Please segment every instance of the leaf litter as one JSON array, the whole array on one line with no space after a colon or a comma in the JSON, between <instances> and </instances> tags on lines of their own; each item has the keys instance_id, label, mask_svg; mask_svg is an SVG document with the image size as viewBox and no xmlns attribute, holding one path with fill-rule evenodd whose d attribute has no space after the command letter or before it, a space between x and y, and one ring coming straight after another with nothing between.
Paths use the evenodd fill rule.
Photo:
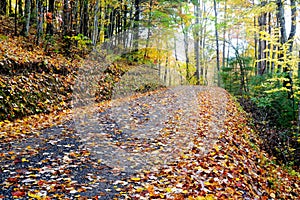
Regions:
<instances>
[{"instance_id":1,"label":"leaf litter","mask_svg":"<svg viewBox=\"0 0 300 200\"><path fill-rule=\"evenodd\" d=\"M52 121L44 122L44 130L32 119L13 123L8 121L1 123L1 141L0 146L1 152L0 199L157 199L227 199L231 198L246 199L296 199L299 192L299 177L290 175L273 163L267 154L259 149L259 139L255 138L255 134L247 125L247 120L244 115L225 91L219 88L183 86L174 88L163 89L99 104L95 107L74 111L74 114L58 113L54 116L64 115L53 126ZM31 132L31 127L37 127ZM72 119L64 121L63 118Z\"/></svg>"}]
</instances>

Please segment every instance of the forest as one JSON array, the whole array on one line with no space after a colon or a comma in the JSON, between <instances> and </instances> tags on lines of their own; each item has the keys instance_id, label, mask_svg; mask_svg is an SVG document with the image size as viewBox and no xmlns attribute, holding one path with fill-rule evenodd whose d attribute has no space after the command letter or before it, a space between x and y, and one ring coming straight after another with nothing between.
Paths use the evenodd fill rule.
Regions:
<instances>
[{"instance_id":1,"label":"forest","mask_svg":"<svg viewBox=\"0 0 300 200\"><path fill-rule=\"evenodd\" d=\"M198 85L210 88L220 87L230 93L246 113L247 123L258 135L261 141L261 148L276 159L276 163L282 166L299 179L300 149L300 79L299 0L116 0L0 0L0 126L0 132L5 132L12 124L21 122L36 127L43 123L48 127L67 115L76 106L90 105L90 100L101 103L126 94L152 92L181 85ZM9 134L5 136L0 135L2 142L6 142L6 136L14 138L20 137ZM21 128L17 133L28 132L26 128ZM146 190L154 195L152 188ZM209 98L215 98L212 93ZM138 178L131 181L137 182Z\"/></svg>"}]
</instances>

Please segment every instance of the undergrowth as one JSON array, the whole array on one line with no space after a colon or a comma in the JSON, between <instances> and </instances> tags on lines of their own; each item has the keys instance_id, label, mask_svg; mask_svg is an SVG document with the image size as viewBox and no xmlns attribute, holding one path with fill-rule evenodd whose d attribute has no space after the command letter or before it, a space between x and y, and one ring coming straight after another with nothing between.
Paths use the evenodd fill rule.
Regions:
<instances>
[{"instance_id":1,"label":"undergrowth","mask_svg":"<svg viewBox=\"0 0 300 200\"><path fill-rule=\"evenodd\" d=\"M252 117L250 122L253 128L263 141L262 148L272 155L276 157L278 163L286 166L291 169L299 172L300 158L299 139L298 141L299 135L298 128L295 126L287 127L279 126L276 122L277 118L275 110L258 107L250 98L243 97L238 99L239 102L245 111Z\"/></svg>"}]
</instances>

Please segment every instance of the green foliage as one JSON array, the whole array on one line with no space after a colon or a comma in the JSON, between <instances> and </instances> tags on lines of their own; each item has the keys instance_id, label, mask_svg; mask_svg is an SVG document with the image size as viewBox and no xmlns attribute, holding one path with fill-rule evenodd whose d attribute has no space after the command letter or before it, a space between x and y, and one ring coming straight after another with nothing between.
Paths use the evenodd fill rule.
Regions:
<instances>
[{"instance_id":1,"label":"green foliage","mask_svg":"<svg viewBox=\"0 0 300 200\"><path fill-rule=\"evenodd\" d=\"M75 36L64 36L67 38L71 40L72 41L76 41L79 48L83 48L88 47L86 46L92 43L92 42L88 37L83 35L84 34L79 34Z\"/></svg>"},{"instance_id":2,"label":"green foliage","mask_svg":"<svg viewBox=\"0 0 300 200\"><path fill-rule=\"evenodd\" d=\"M168 52L166 51L160 50L153 48L145 48L137 50L136 50L122 55L121 58L126 60L130 64L144 64L151 65L155 63L153 62L157 62L158 59L162 58L167 55Z\"/></svg>"},{"instance_id":3,"label":"green foliage","mask_svg":"<svg viewBox=\"0 0 300 200\"><path fill-rule=\"evenodd\" d=\"M126 60L130 63L132 63L141 64L145 62L144 54L145 53L139 50L138 50L131 52L127 54L125 54L121 57L126 58Z\"/></svg>"},{"instance_id":4,"label":"green foliage","mask_svg":"<svg viewBox=\"0 0 300 200\"><path fill-rule=\"evenodd\" d=\"M264 148L270 153L276 157L279 163L291 166L299 165L299 148L296 148L300 145L299 134L299 127L295 125L298 104L300 93L297 78L293 77L294 83L290 84L289 76L292 76L292 72L297 68L297 59L291 55L287 53L288 45L283 45L281 50L274 51L276 50L265 51L271 54L274 53L284 54L282 59L272 59L268 58L267 63L266 74L262 75L254 75L251 65L251 59L245 58L234 58L229 60L228 67L223 67L220 73L222 80L223 86L232 93L240 95L242 73L241 72L242 68L244 71L245 84L247 84L248 91L242 94L246 95L242 101L244 101L244 108L249 106L247 111L252 113L252 115L257 131L264 142ZM270 41L270 45L277 41L272 38L268 35L264 34L265 40ZM289 87L292 87L294 93L291 94ZM263 60L257 62L263 62Z\"/></svg>"},{"instance_id":5,"label":"green foliage","mask_svg":"<svg viewBox=\"0 0 300 200\"><path fill-rule=\"evenodd\" d=\"M288 88L282 87L283 83L286 79L284 73L273 75L273 77L274 78L270 78L272 75L268 74L263 76L253 77L250 83L250 92L251 100L260 108L269 110L272 115L272 119L274 119L275 126L284 127L290 126L291 122L295 119L295 113L293 104L293 100L288 98Z\"/></svg>"},{"instance_id":6,"label":"green foliage","mask_svg":"<svg viewBox=\"0 0 300 200\"><path fill-rule=\"evenodd\" d=\"M82 56L86 55L89 51L90 47L92 43L92 42L88 37L83 35L84 34L77 34L79 35L71 36L65 36L65 41L66 45L65 49L71 52L68 52L76 56L76 54L79 54L81 56ZM72 48L71 49L71 50L68 49Z\"/></svg>"},{"instance_id":7,"label":"green foliage","mask_svg":"<svg viewBox=\"0 0 300 200\"><path fill-rule=\"evenodd\" d=\"M0 41L5 40L9 39L8 38L8 36L0 34Z\"/></svg>"},{"instance_id":8,"label":"green foliage","mask_svg":"<svg viewBox=\"0 0 300 200\"><path fill-rule=\"evenodd\" d=\"M255 125L257 131L264 142L264 148L269 152L276 157L278 162L290 166L294 166L299 165L299 145L300 145L299 128L295 123L298 109L297 107L299 99L295 96L297 98L289 98L289 89L283 87L283 82L286 81L286 73L270 74L272 73L261 76L256 76L252 77L249 83L248 103L243 103L248 112L251 112Z\"/></svg>"},{"instance_id":9,"label":"green foliage","mask_svg":"<svg viewBox=\"0 0 300 200\"><path fill-rule=\"evenodd\" d=\"M244 87L248 88L248 83L247 81L249 78L254 69L251 65L252 63L252 58L250 57L244 57L238 56L240 57L234 57L229 59L228 62L228 66L224 66L221 68L220 75L223 87L231 93L240 95L246 91L241 91L241 79L243 78L245 82L245 83Z\"/></svg>"},{"instance_id":10,"label":"green foliage","mask_svg":"<svg viewBox=\"0 0 300 200\"><path fill-rule=\"evenodd\" d=\"M300 172L296 171L290 166L287 166L285 167L288 173L292 176L298 177L300 180Z\"/></svg>"}]
</instances>

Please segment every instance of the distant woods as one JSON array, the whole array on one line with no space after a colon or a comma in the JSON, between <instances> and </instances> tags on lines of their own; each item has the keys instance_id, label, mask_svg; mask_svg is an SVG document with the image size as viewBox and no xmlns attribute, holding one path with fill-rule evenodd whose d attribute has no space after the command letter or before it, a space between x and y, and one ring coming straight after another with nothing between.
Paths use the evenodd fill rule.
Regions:
<instances>
[{"instance_id":1,"label":"distant woods","mask_svg":"<svg viewBox=\"0 0 300 200\"><path fill-rule=\"evenodd\" d=\"M296 60L294 59L299 45L296 41L297 19L297 0L286 1L280 0L272 1L268 0L254 1L243 0L239 1L220 0L216 1L200 0L75 0L0 0L0 15L9 16L14 19L14 35L22 35L26 37L34 35L35 44L51 41L53 37L66 43L66 50L73 43L78 46L84 44L82 48L88 45L97 45L118 34L130 29L138 29L142 27L147 29L147 38L154 34L152 29L169 30L168 38L174 37L174 32L181 32L184 38L182 42L185 56L184 63L180 64L184 71L183 75L188 82L201 85L214 84L228 88L233 88L233 74L237 74L238 84L240 94L249 92L249 87L251 76L262 76L269 74L284 73L285 80L283 84L289 91L289 96L293 97L294 90L292 90L294 68ZM160 42L168 43L164 35ZM150 47L149 41L146 41L146 48ZM137 31L134 36L136 40L139 36ZM188 44L191 38L194 44ZM137 40L132 45L137 47ZM177 54L174 59L178 60Z\"/></svg>"},{"instance_id":2,"label":"distant woods","mask_svg":"<svg viewBox=\"0 0 300 200\"><path fill-rule=\"evenodd\" d=\"M56 34L62 36L73 36L81 34L91 39L95 42L99 42L136 25L135 21L140 20L139 16L142 11L141 0L126 1L124 0L115 1L97 0L1 0L0 5L0 15L5 15L15 17L16 29L14 34L19 35L28 36L30 28L35 27L37 36L36 41L38 44L42 38ZM22 27L21 31L17 28L21 25Z\"/></svg>"},{"instance_id":3,"label":"distant woods","mask_svg":"<svg viewBox=\"0 0 300 200\"><path fill-rule=\"evenodd\" d=\"M164 31L166 35L157 35L158 42L170 49L176 49L182 43L182 53L184 57L181 61L177 52L173 52L178 70L188 83L204 85L211 84L216 84L239 94L244 94L250 92L251 82L252 77L276 76L282 83L283 89L288 91L289 98L294 98L295 90L293 86L300 76L300 68L297 63L299 46L296 33L297 27L297 0L290 0L285 2L281 0L271 1L267 0L257 1L235 1L221 0L217 1L197 0L190 1L186 0L57 0L1 0L0 5L0 15L9 16L14 20L14 35L22 35L26 37L34 35L35 44L46 43L45 50L55 41L63 41L65 52L69 51L71 45L76 45L82 53L85 47L94 46L130 29L144 28L147 35L144 57L147 57L147 48L151 47L149 40L150 36L154 34L155 29ZM131 41L133 49L138 49L139 32L136 30ZM170 58L166 57L164 61L160 58L155 60L170 66ZM178 41L174 32L182 33L182 41ZM170 41L174 39L174 45L170 48ZM277 77L279 73L281 77Z\"/></svg>"}]
</instances>

